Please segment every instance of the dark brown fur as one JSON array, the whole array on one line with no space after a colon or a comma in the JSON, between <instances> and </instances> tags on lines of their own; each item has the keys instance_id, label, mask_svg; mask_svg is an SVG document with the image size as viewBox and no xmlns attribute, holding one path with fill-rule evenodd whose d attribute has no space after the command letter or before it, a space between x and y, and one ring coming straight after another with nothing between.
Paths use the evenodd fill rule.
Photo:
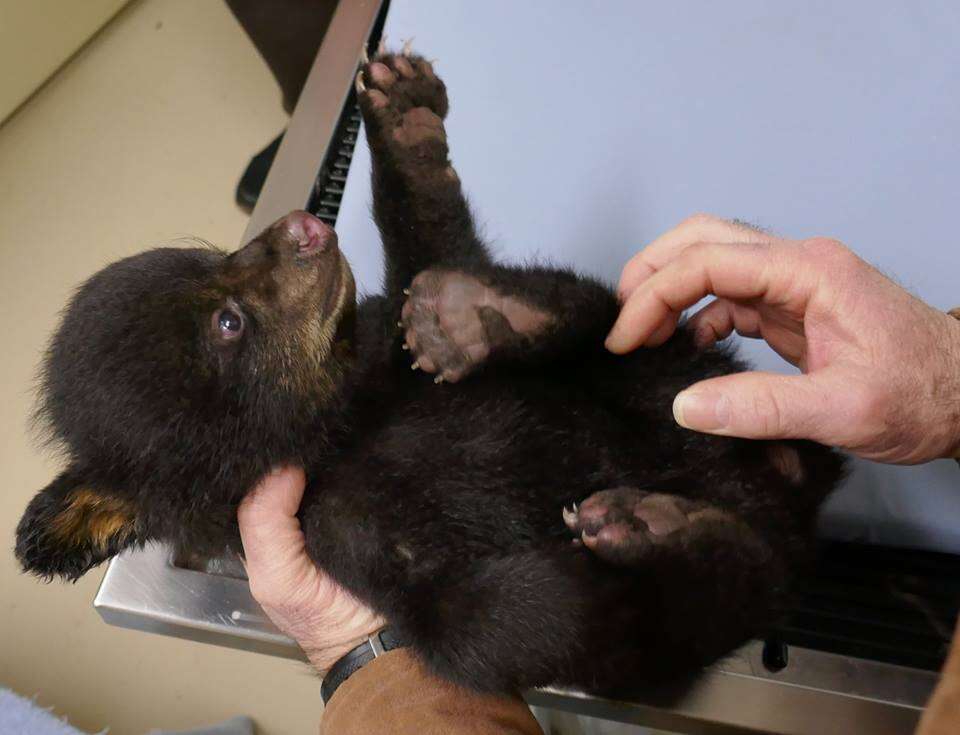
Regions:
<instances>
[{"instance_id":1,"label":"dark brown fur","mask_svg":"<svg viewBox=\"0 0 960 735\"><path fill-rule=\"evenodd\" d=\"M344 586L385 616L436 673L481 690L503 691L554 682L610 691L692 674L763 628L812 549L816 510L841 476L841 459L826 449L798 441L779 446L692 433L676 426L670 408L675 393L696 381L742 368L724 349L698 350L684 328L660 348L616 357L602 347L619 305L608 287L564 269L497 265L480 239L450 163L442 123L447 107L446 89L420 57L385 56L364 68L360 99L373 156L374 213L386 253L385 292L354 305L352 281L330 233L302 214L292 213L232 256L209 250L155 250L112 264L80 287L51 345L44 368L41 414L71 459L67 470L32 501L18 529L17 554L27 571L73 579L123 548L156 539L210 554L239 548L235 517L239 500L272 465L291 462L305 465L310 482L300 513L310 556ZM489 350L451 385L434 385L434 376L414 369L402 343L429 324L398 326L412 281L426 271L464 274L543 319L510 322L510 313L485 315L483 338Z\"/></svg>"}]
</instances>

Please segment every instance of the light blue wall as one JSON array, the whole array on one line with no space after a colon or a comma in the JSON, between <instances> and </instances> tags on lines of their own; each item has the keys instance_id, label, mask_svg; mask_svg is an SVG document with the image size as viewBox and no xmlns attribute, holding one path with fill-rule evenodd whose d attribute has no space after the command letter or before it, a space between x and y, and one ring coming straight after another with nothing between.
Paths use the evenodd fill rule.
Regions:
<instances>
[{"instance_id":1,"label":"light blue wall","mask_svg":"<svg viewBox=\"0 0 960 735\"><path fill-rule=\"evenodd\" d=\"M741 218L788 236L830 235L839 238L936 307L960 305L960 40L960 4L927 2L570 2L394 0L386 29L393 46L411 35L448 83L452 106L448 126L453 157L486 234L505 258L540 256L616 280L621 265L642 245L695 210ZM920 469L885 468L863 463L827 511L824 528L834 535L960 550L960 470L943 461ZM368 155L360 145L337 230L364 287L378 290L381 266L376 232L369 220ZM779 367L777 357L754 343L745 351L764 368Z\"/></svg>"}]
</instances>

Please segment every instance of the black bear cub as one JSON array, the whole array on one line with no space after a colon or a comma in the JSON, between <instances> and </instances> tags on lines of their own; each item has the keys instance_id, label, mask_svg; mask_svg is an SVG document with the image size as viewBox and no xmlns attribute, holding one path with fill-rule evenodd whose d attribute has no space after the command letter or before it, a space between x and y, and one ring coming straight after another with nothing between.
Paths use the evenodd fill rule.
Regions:
<instances>
[{"instance_id":1,"label":"black bear cub","mask_svg":"<svg viewBox=\"0 0 960 735\"><path fill-rule=\"evenodd\" d=\"M789 580L812 552L816 509L842 475L841 459L829 450L806 443L764 443L701 435L680 429L670 416L673 395L693 382L743 367L723 349L698 350L683 328L662 347L617 357L604 350L604 339L619 310L610 288L565 269L498 265L476 233L456 172L450 165L443 121L448 107L446 89L424 58L383 53L364 65L356 84L373 158L373 207L386 255L385 293L356 302L352 275L332 229L305 212L291 212L236 253L206 249L157 249L113 263L86 282L74 297L45 356L39 414L70 460L64 472L32 500L18 528L16 552L26 571L73 580L122 549L157 539L207 555L240 548L235 513L241 498L272 466L301 463L310 481L300 513L310 555L320 567L389 620L395 631L435 673L479 690L506 691L552 683L608 691L689 675L762 630L786 593Z\"/></svg>"}]
</instances>

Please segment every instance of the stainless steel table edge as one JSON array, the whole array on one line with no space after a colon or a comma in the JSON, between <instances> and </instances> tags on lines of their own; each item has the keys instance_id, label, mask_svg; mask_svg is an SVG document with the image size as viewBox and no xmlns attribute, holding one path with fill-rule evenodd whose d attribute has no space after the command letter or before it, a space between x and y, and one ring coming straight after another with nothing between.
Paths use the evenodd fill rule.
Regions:
<instances>
[{"instance_id":1,"label":"stainless steel table edge","mask_svg":"<svg viewBox=\"0 0 960 735\"><path fill-rule=\"evenodd\" d=\"M272 625L251 595L246 580L185 569L174 565L172 552L167 546L155 543L138 550L128 550L110 562L94 600L94 607L106 623L122 627L305 661L306 657L294 641L284 635Z\"/></svg>"},{"instance_id":2,"label":"stainless steel table edge","mask_svg":"<svg viewBox=\"0 0 960 735\"><path fill-rule=\"evenodd\" d=\"M762 642L752 641L707 671L692 687L674 699L634 697L629 701L617 701L562 688L546 688L526 693L527 702L600 718L690 733L766 732L790 735L869 733L903 734L912 732L937 679L935 673L791 646L789 666L777 673L767 671L762 662ZM170 548L152 543L141 550L124 552L110 563L93 604L103 619L112 625L293 659L306 661L301 649L272 625L252 597L245 580L176 567Z\"/></svg>"},{"instance_id":3,"label":"stainless steel table edge","mask_svg":"<svg viewBox=\"0 0 960 735\"><path fill-rule=\"evenodd\" d=\"M676 698L633 696L629 701L608 699L570 690L552 687L528 692L525 696L528 703L595 717L694 735L724 733L775 733L779 735L874 735L914 733L925 703L936 682L937 674L791 646L791 658L804 657L779 675L761 670L748 674L739 671L745 662L761 667L762 643L753 640L733 654L729 659L706 670L700 680ZM817 678L817 686L802 682Z\"/></svg>"}]
</instances>

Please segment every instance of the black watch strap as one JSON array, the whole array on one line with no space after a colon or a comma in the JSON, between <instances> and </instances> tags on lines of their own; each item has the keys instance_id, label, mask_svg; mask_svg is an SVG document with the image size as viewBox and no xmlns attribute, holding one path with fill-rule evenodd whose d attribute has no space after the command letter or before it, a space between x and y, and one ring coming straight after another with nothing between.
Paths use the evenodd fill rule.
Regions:
<instances>
[{"instance_id":1,"label":"black watch strap","mask_svg":"<svg viewBox=\"0 0 960 735\"><path fill-rule=\"evenodd\" d=\"M364 642L347 653L336 661L324 677L321 686L321 696L323 703L327 704L339 686L358 670L377 657L388 651L403 647L404 644L391 628L387 627L372 635Z\"/></svg>"}]
</instances>

